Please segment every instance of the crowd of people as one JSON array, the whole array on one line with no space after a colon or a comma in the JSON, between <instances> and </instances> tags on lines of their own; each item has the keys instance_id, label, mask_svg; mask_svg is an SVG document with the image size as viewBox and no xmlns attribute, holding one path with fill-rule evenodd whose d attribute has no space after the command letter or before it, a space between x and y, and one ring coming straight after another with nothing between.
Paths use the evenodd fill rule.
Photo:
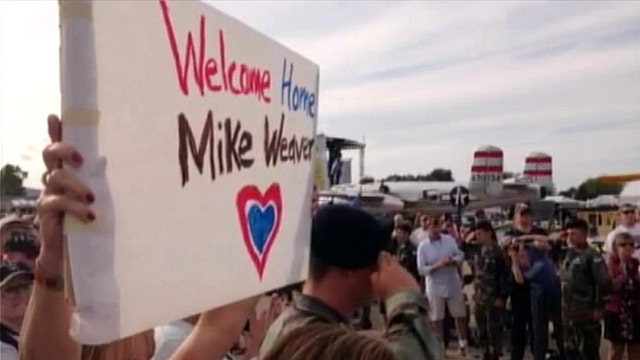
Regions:
<instances>
[{"instance_id":1,"label":"crowd of people","mask_svg":"<svg viewBox=\"0 0 640 360\"><path fill-rule=\"evenodd\" d=\"M420 215L412 227L402 214L395 214L391 249L414 276L423 276L431 326L445 344L448 331L443 326L449 315L455 321L460 355L466 355L470 336L479 346L485 359L496 359L508 354L512 360L524 359L528 344L535 360L550 359L599 359L601 338L608 340L607 358L621 360L626 352L629 359L640 358L640 279L638 275L640 255L640 225L636 207L626 203L619 207L620 224L607 238L604 254L599 252L588 243L589 226L585 221L577 218L568 219L561 233L551 236L543 229L534 225L532 210L527 204L519 204L514 208L513 225L498 237L491 223L480 212L473 223L467 223L457 229L448 217ZM465 298L465 283L461 263L468 261L472 272L471 300ZM468 332L468 316L472 312L475 324L473 335ZM551 348L549 342L551 336L556 346ZM502 336L510 333L509 342Z\"/></svg>"},{"instance_id":2,"label":"crowd of people","mask_svg":"<svg viewBox=\"0 0 640 360\"><path fill-rule=\"evenodd\" d=\"M79 344L69 335L73 306L65 297L63 215L71 215L86 223L97 220L91 207L96 199L90 188L68 169L82 167L83 155L61 140L61 121L53 115L48 120L51 143L43 152L47 175L36 218L6 217L2 219L1 316L1 359L25 359L178 359L444 359L450 328L456 328L459 354L467 356L472 343L479 346L485 359L494 360L506 355L515 360L524 359L527 343L535 359L599 359L602 335L609 342L608 359L640 359L640 253L635 250L640 236L637 209L627 204L620 207L620 225L611 235L604 255L594 250L587 243L588 227L583 220L571 219L565 224L561 240L552 240L546 232L534 225L530 206L516 205L512 228L499 237L490 222L480 216L474 222L457 227L450 217L439 214L420 215L412 222L402 214L394 214L391 227L356 207L345 205L314 206L311 238L310 265L307 279L298 290L257 296L186 318L107 344L92 346ZM356 313L367 314L375 302L380 302L384 328L355 331L352 321ZM470 263L471 274L463 277L462 264ZM465 291L465 283L472 283L470 299ZM555 347L550 350L550 323ZM259 301L264 310L256 314Z\"/></svg>"}]
</instances>

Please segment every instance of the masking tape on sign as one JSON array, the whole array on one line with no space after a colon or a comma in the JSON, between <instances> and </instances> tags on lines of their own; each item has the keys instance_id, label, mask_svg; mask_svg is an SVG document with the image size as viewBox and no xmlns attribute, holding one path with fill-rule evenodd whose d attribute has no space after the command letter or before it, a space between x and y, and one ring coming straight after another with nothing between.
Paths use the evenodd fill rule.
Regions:
<instances>
[{"instance_id":1,"label":"masking tape on sign","mask_svg":"<svg viewBox=\"0 0 640 360\"><path fill-rule=\"evenodd\" d=\"M99 121L100 115L99 110L89 109L69 108L62 111L62 121L63 125L68 124L74 126L97 126Z\"/></svg>"},{"instance_id":2,"label":"masking tape on sign","mask_svg":"<svg viewBox=\"0 0 640 360\"><path fill-rule=\"evenodd\" d=\"M74 18L88 19L92 19L91 3L88 1L66 0L60 0L59 3L60 19L62 20Z\"/></svg>"},{"instance_id":3,"label":"masking tape on sign","mask_svg":"<svg viewBox=\"0 0 640 360\"><path fill-rule=\"evenodd\" d=\"M95 208L94 213L96 217L95 220L88 222L84 222L80 220L73 216L69 215L65 216L64 225L65 232L70 234L82 232L92 230L98 228L102 228L104 224L104 219Z\"/></svg>"}]
</instances>

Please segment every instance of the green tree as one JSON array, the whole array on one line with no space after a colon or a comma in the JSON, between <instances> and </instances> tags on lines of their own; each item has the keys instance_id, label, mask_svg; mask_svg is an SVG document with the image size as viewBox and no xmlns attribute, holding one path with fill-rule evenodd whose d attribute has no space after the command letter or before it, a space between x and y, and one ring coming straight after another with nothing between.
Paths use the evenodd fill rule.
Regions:
<instances>
[{"instance_id":1,"label":"green tree","mask_svg":"<svg viewBox=\"0 0 640 360\"><path fill-rule=\"evenodd\" d=\"M16 196L25 195L25 189L23 185L23 182L26 178L28 174L27 172L22 170L19 166L10 164L5 164L0 171L0 189L2 195Z\"/></svg>"},{"instance_id":2,"label":"green tree","mask_svg":"<svg viewBox=\"0 0 640 360\"><path fill-rule=\"evenodd\" d=\"M575 199L576 198L578 193L578 189L575 187L570 187L569 189L562 191L559 192L559 195L569 198Z\"/></svg>"},{"instance_id":3,"label":"green tree","mask_svg":"<svg viewBox=\"0 0 640 360\"><path fill-rule=\"evenodd\" d=\"M360 182L359 182L361 185L370 184L374 182L375 181L373 177L369 176L363 176L360 180Z\"/></svg>"},{"instance_id":4,"label":"green tree","mask_svg":"<svg viewBox=\"0 0 640 360\"><path fill-rule=\"evenodd\" d=\"M447 169L440 168L436 168L427 174L420 174L416 175L412 174L406 174L402 175L398 174L392 174L388 176L383 180L388 181L441 181L445 182L454 181L451 170Z\"/></svg>"},{"instance_id":5,"label":"green tree","mask_svg":"<svg viewBox=\"0 0 640 360\"><path fill-rule=\"evenodd\" d=\"M440 168L436 168L429 174L430 180L425 180L428 181L454 181L451 170L447 169Z\"/></svg>"},{"instance_id":6,"label":"green tree","mask_svg":"<svg viewBox=\"0 0 640 360\"><path fill-rule=\"evenodd\" d=\"M554 184L550 184L552 185L546 187L547 195L548 196L553 196L557 194L557 190Z\"/></svg>"},{"instance_id":7,"label":"green tree","mask_svg":"<svg viewBox=\"0 0 640 360\"><path fill-rule=\"evenodd\" d=\"M586 200L591 199L597 197L601 195L619 195L624 188L624 184L608 184L604 183L596 178L591 178L586 180L578 186L576 191L575 198L581 200Z\"/></svg>"}]
</instances>

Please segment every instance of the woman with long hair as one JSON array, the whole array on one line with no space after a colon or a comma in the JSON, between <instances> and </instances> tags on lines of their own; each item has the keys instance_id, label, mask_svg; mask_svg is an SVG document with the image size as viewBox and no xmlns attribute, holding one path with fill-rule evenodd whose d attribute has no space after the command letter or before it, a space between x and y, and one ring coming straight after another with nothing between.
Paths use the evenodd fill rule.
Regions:
<instances>
[{"instance_id":1,"label":"woman with long hair","mask_svg":"<svg viewBox=\"0 0 640 360\"><path fill-rule=\"evenodd\" d=\"M634 239L629 233L619 233L615 238L613 251L607 262L609 272L613 281L613 292L606 306L604 319L605 327L604 337L611 343L608 355L608 360L620 360L624 357L625 348L628 353L628 359L640 359L640 286L639 261L632 257L634 249Z\"/></svg>"}]
</instances>

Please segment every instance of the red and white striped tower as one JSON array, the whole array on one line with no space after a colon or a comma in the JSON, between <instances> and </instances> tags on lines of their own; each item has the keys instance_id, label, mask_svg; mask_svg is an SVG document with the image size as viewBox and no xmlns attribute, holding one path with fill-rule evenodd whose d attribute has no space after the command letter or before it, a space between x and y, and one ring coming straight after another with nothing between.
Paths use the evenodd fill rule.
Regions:
<instances>
[{"instance_id":1,"label":"red and white striped tower","mask_svg":"<svg viewBox=\"0 0 640 360\"><path fill-rule=\"evenodd\" d=\"M470 191L475 192L484 192L492 194L502 191L503 161L503 151L497 147L489 145L478 148L474 153L474 159L471 171Z\"/></svg>"},{"instance_id":2,"label":"red and white striped tower","mask_svg":"<svg viewBox=\"0 0 640 360\"><path fill-rule=\"evenodd\" d=\"M533 152L526 157L525 162L524 177L528 183L536 184L548 187L553 185L552 162L552 157L547 154L539 152Z\"/></svg>"}]
</instances>

